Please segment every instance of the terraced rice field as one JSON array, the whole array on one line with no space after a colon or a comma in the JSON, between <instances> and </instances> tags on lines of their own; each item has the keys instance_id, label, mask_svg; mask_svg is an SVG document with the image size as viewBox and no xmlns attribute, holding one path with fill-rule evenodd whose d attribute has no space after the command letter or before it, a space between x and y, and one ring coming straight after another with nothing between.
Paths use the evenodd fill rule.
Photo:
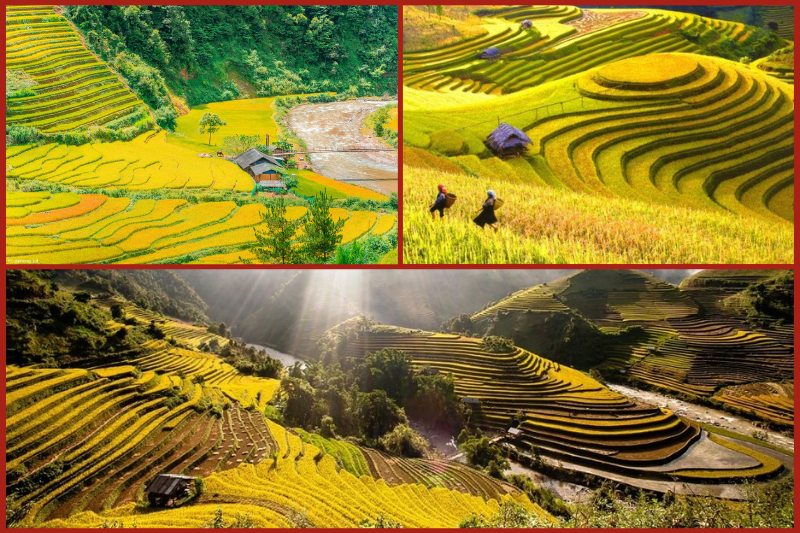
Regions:
<instances>
[{"instance_id":1,"label":"terraced rice field","mask_svg":"<svg viewBox=\"0 0 800 533\"><path fill-rule=\"evenodd\" d=\"M640 326L644 337L631 346L629 340L597 348L605 351L604 368L623 372L628 379L691 397L712 398L754 417L787 426L793 423L793 387L785 385L792 383L794 366L793 327L789 325L776 326L770 329L756 329L721 305L725 298L752 283L780 274L780 271L705 271L685 280L679 288L640 272L607 270L582 273L517 292L473 315L473 321L512 320L515 313L537 312L554 313L575 310L601 328L612 331L631 326Z\"/></svg>"},{"instance_id":2,"label":"terraced rice field","mask_svg":"<svg viewBox=\"0 0 800 533\"><path fill-rule=\"evenodd\" d=\"M523 159L504 161L497 159L480 160L475 156L462 156L457 164L469 164L479 179L460 168L456 171L448 166L452 161L441 157L433 160L435 168L403 165L403 234L404 262L411 264L654 264L718 262L722 264L751 263L787 264L793 260L794 225L727 213L658 204L648 201L572 192L554 182L552 187L538 177L531 163ZM505 204L497 213L499 231L483 230L470 222L477 214L489 188L496 191ZM432 221L428 211L440 182L460 198L441 220ZM531 162L538 167L540 158ZM417 158L425 164L427 159Z\"/></svg>"},{"instance_id":3,"label":"terraced rice field","mask_svg":"<svg viewBox=\"0 0 800 533\"><path fill-rule=\"evenodd\" d=\"M782 468L780 463L763 457L756 451L735 450L746 470L731 469L729 465L715 465L713 458L706 460L702 473L695 471L685 475L681 467L670 467L672 462L690 456L691 445L706 437L698 427L676 416L669 410L640 404L610 390L586 375L518 348L506 353L487 352L482 346L482 340L450 334L436 334L383 326L376 326L354 338L341 338L340 353L357 357L382 348L401 349L410 355L416 368L428 367L454 376L458 396L476 400L472 415L483 429L505 432L515 414L522 411L524 419L519 426L523 433L519 441L544 455L606 471L653 479L698 478L735 481L744 477L762 477L777 474ZM733 449L720 441L719 446Z\"/></svg>"},{"instance_id":4,"label":"terraced rice field","mask_svg":"<svg viewBox=\"0 0 800 533\"><path fill-rule=\"evenodd\" d=\"M96 143L77 146L47 144L40 146L29 145L9 147L6 160L7 176L21 180L36 180L75 187L157 192L166 189L189 190L193 189L250 192L253 188L253 180L233 163L220 158L200 158L196 151L168 143L166 132L155 134L150 131L129 142Z\"/></svg>"},{"instance_id":5,"label":"terraced rice field","mask_svg":"<svg viewBox=\"0 0 800 533\"><path fill-rule=\"evenodd\" d=\"M34 127L45 133L55 133L104 124L133 115L140 121L153 122L145 105L105 64L86 49L78 33L64 17L54 12L53 6L8 6L6 10L6 69L22 71L33 80L32 95L9 98L6 108L7 124Z\"/></svg>"},{"instance_id":6,"label":"terraced rice field","mask_svg":"<svg viewBox=\"0 0 800 533\"><path fill-rule=\"evenodd\" d=\"M256 243L255 229L261 227L265 208L260 204L238 205L232 201L209 202L192 204L182 199L132 199L94 194L23 192L11 191L8 195L9 209L6 214L7 232L6 251L9 263L57 264L62 263L159 263L202 261L237 262L242 255L255 258L248 250ZM396 225L396 215L336 208L335 217L347 219L343 231L343 243L349 242L370 233L383 234ZM303 217L308 210L301 206L287 207L287 216L293 220Z\"/></svg>"},{"instance_id":7,"label":"terraced rice field","mask_svg":"<svg viewBox=\"0 0 800 533\"><path fill-rule=\"evenodd\" d=\"M501 482L461 463L440 460L414 459L392 456L371 448L363 448L338 439L329 439L297 429L296 432L304 442L312 444L334 458L338 466L357 476L371 476L376 479L381 479L391 486L406 484L420 484L429 488L442 487L482 497L487 500L492 499L500 499L504 496L519 494L518 490L509 484Z\"/></svg>"},{"instance_id":8,"label":"terraced rice field","mask_svg":"<svg viewBox=\"0 0 800 533\"><path fill-rule=\"evenodd\" d=\"M327 454L320 457L320 448L303 442L300 438L276 424L267 421L267 427L278 447L274 460L263 461L254 465L242 465L234 469L216 473L204 479L204 494L191 505L177 509L154 512L142 511L129 504L102 515L91 512L80 513L63 520L54 520L43 524L49 527L96 527L105 522L113 521L123 526L152 527L201 527L210 522L217 509L221 509L224 517L230 521L240 514L246 514L258 527L355 527L364 519L373 520L380 515L409 527L455 527L464 517L474 513L487 516L497 511L499 502L442 488L429 488L414 483L392 486L368 476L356 477L344 469L338 469L335 459ZM520 495L515 499L545 520L551 519L547 513Z\"/></svg>"},{"instance_id":9,"label":"terraced rice field","mask_svg":"<svg viewBox=\"0 0 800 533\"><path fill-rule=\"evenodd\" d=\"M98 511L134 501L143 492L144 486L158 471L180 472L197 476L235 467L243 463L256 463L279 448L261 414L242 408L242 404L225 399L230 395L223 381L201 385L188 377L125 366L87 370L34 369L11 366L6 370L7 396L7 467L14 479L8 486L8 491L17 494L15 501L26 509L23 523L33 525L47 519L62 518L83 510ZM56 475L33 489L25 488L26 477L55 467ZM202 410L202 401L228 405L219 419ZM277 380L261 380L265 391L277 388ZM15 472L25 472L17 478Z\"/></svg>"},{"instance_id":10,"label":"terraced rice field","mask_svg":"<svg viewBox=\"0 0 800 533\"><path fill-rule=\"evenodd\" d=\"M502 31L482 35L440 48L403 54L404 84L417 89L470 93L505 94L559 79L620 59L658 52L696 52L700 48L679 36L679 30L716 30L720 36L742 41L750 32L743 24L704 18L696 15L649 9L617 10L587 10L566 6L524 6L483 11L487 16L503 18L508 22ZM503 53L497 60L479 59L479 52L495 47ZM532 21L536 32L525 31L518 23L526 19Z\"/></svg>"},{"instance_id":11,"label":"terraced rice field","mask_svg":"<svg viewBox=\"0 0 800 533\"><path fill-rule=\"evenodd\" d=\"M405 260L410 263L728 263L791 262L794 212L794 90L787 81L793 74L793 52L779 52L748 65L705 55L683 32L699 32L706 39L746 40L752 29L742 24L653 9L585 9L562 6L521 6L479 10L486 32L439 48L404 54L404 150ZM502 121L524 132L532 141L520 157L498 158L483 142ZM486 235L469 226L489 188L505 201L497 233ZM433 224L426 212L439 182L460 199L449 212L455 223ZM490 47L500 51L500 59L480 59L479 54ZM522 20L531 20L535 32L521 28ZM757 235L749 232L755 223L761 227Z\"/></svg>"},{"instance_id":12,"label":"terraced rice field","mask_svg":"<svg viewBox=\"0 0 800 533\"><path fill-rule=\"evenodd\" d=\"M120 305L126 318L133 318L143 325L153 322L165 333L167 339L173 339L196 349L203 344L215 343L222 348L230 342L228 338L209 332L206 326L192 324L165 316L132 304L126 300L119 298L112 297L101 299L94 299L95 303L108 308L115 304ZM114 321L110 326L117 329L123 325Z\"/></svg>"},{"instance_id":13,"label":"terraced rice field","mask_svg":"<svg viewBox=\"0 0 800 533\"><path fill-rule=\"evenodd\" d=\"M390 456L376 450L368 449L362 449L368 465L370 474L377 479L382 479L392 486L408 483L415 483L424 485L429 488L442 487L477 496L487 499L500 499L504 496L517 494L518 490L513 486L490 477L483 473L460 463L455 462L421 459L411 459Z\"/></svg>"},{"instance_id":14,"label":"terraced rice field","mask_svg":"<svg viewBox=\"0 0 800 533\"><path fill-rule=\"evenodd\" d=\"M763 26L767 26L773 22L777 27L776 33L787 40L792 40L794 37L794 10L793 6L784 5L782 6L767 6L759 7Z\"/></svg>"}]
</instances>

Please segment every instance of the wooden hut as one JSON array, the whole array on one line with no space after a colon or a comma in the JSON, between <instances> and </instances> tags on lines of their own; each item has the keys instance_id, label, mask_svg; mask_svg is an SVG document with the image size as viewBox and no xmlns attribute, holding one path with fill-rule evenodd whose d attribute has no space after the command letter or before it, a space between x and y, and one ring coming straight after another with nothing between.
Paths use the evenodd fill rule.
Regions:
<instances>
[{"instance_id":1,"label":"wooden hut","mask_svg":"<svg viewBox=\"0 0 800 533\"><path fill-rule=\"evenodd\" d=\"M485 59L492 60L499 59L502 55L501 49L494 47L490 47L481 52L478 57L481 59Z\"/></svg>"},{"instance_id":2,"label":"wooden hut","mask_svg":"<svg viewBox=\"0 0 800 533\"><path fill-rule=\"evenodd\" d=\"M195 481L194 477L175 474L160 474L146 487L146 492L148 500L151 506L168 507L173 507L178 505L191 495Z\"/></svg>"},{"instance_id":3,"label":"wooden hut","mask_svg":"<svg viewBox=\"0 0 800 533\"><path fill-rule=\"evenodd\" d=\"M522 131L506 123L501 123L496 129L491 132L485 141L485 145L496 155L502 158L517 156L523 154L527 149L528 144L532 142L530 138Z\"/></svg>"},{"instance_id":4,"label":"wooden hut","mask_svg":"<svg viewBox=\"0 0 800 533\"><path fill-rule=\"evenodd\" d=\"M251 148L232 160L242 169L246 171L254 180L257 183L264 181L273 181L277 179L282 172L284 167L284 160L281 158L265 154L254 148Z\"/></svg>"}]
</instances>

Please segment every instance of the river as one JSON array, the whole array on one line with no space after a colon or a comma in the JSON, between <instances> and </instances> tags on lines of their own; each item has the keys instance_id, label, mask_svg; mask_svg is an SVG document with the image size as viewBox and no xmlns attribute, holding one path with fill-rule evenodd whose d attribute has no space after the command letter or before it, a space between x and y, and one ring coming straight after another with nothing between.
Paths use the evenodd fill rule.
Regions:
<instances>
[{"instance_id":1,"label":"river","mask_svg":"<svg viewBox=\"0 0 800 533\"><path fill-rule=\"evenodd\" d=\"M293 108L288 114L288 125L305 143L308 150L353 147L386 149L388 145L367 131L363 124L369 114L396 101L360 99L335 102L303 105ZM385 194L398 193L398 156L396 151L313 153L309 155L309 160L315 172L324 176L362 186Z\"/></svg>"},{"instance_id":2,"label":"river","mask_svg":"<svg viewBox=\"0 0 800 533\"><path fill-rule=\"evenodd\" d=\"M286 367L292 366L296 363L300 363L302 367L306 365L304 361L289 354L282 352L270 347L252 343L247 343L247 346L264 351L271 357L280 361Z\"/></svg>"},{"instance_id":3,"label":"river","mask_svg":"<svg viewBox=\"0 0 800 533\"><path fill-rule=\"evenodd\" d=\"M654 405L665 406L678 415L687 419L712 425L746 435L751 435L756 431L766 431L768 441L789 450L794 450L794 440L792 436L771 430L764 430L751 421L743 417L720 410L692 403L667 396L656 392L634 388L628 385L614 384L606 384L609 388L630 398L636 399Z\"/></svg>"}]
</instances>

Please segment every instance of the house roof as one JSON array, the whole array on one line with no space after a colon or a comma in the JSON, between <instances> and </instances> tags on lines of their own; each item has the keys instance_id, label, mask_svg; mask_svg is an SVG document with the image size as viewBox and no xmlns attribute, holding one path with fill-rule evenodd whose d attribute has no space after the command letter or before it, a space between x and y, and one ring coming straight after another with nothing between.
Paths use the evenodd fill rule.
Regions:
<instances>
[{"instance_id":1,"label":"house roof","mask_svg":"<svg viewBox=\"0 0 800 533\"><path fill-rule=\"evenodd\" d=\"M496 129L489 134L486 141L489 146L494 149L499 149L503 148L525 146L533 141L522 131L506 123L501 123Z\"/></svg>"},{"instance_id":2,"label":"house roof","mask_svg":"<svg viewBox=\"0 0 800 533\"><path fill-rule=\"evenodd\" d=\"M518 436L522 434L522 432L519 428L513 427L512 427L507 430L507 433L516 436Z\"/></svg>"},{"instance_id":3,"label":"house roof","mask_svg":"<svg viewBox=\"0 0 800 533\"><path fill-rule=\"evenodd\" d=\"M251 148L246 151L232 160L242 169L246 169L252 166L258 162L263 161L281 167L283 159L265 154L254 148Z\"/></svg>"},{"instance_id":4,"label":"house roof","mask_svg":"<svg viewBox=\"0 0 800 533\"><path fill-rule=\"evenodd\" d=\"M282 167L272 164L268 162L257 162L249 167L253 174L256 175L268 173L269 171L278 172L282 171Z\"/></svg>"},{"instance_id":5,"label":"house roof","mask_svg":"<svg viewBox=\"0 0 800 533\"><path fill-rule=\"evenodd\" d=\"M481 53L479 57L482 58L486 58L499 57L502 53L499 48L493 47L491 47L486 49Z\"/></svg>"},{"instance_id":6,"label":"house roof","mask_svg":"<svg viewBox=\"0 0 800 533\"><path fill-rule=\"evenodd\" d=\"M174 474L159 474L150 484L147 488L147 493L168 496L172 496L185 482L194 480L193 477Z\"/></svg>"}]
</instances>

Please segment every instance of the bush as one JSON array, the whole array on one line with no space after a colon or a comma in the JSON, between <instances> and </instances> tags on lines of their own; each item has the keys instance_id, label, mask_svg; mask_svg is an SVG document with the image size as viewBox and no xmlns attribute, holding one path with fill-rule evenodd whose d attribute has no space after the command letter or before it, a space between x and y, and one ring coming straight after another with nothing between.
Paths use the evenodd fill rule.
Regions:
<instances>
[{"instance_id":1,"label":"bush","mask_svg":"<svg viewBox=\"0 0 800 533\"><path fill-rule=\"evenodd\" d=\"M514 351L514 342L510 339L498 336L488 336L483 339L483 348L489 352L498 353L508 353Z\"/></svg>"},{"instance_id":2,"label":"bush","mask_svg":"<svg viewBox=\"0 0 800 533\"><path fill-rule=\"evenodd\" d=\"M423 457L428 448L428 443L419 433L406 424L399 424L391 431L383 436L380 440L381 446L388 452L392 454L412 458L419 458Z\"/></svg>"}]
</instances>

